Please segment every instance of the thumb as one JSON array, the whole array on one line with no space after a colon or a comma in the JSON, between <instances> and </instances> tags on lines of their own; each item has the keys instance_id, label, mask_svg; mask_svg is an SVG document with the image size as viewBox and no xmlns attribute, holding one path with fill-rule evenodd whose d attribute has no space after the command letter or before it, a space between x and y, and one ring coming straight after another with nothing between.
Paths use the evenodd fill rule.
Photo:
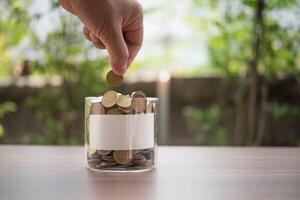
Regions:
<instances>
[{"instance_id":1,"label":"thumb","mask_svg":"<svg viewBox=\"0 0 300 200\"><path fill-rule=\"evenodd\" d=\"M122 33L121 26L117 28L113 28L106 32L107 35L103 36L103 42L109 54L109 58L112 69L115 73L119 75L123 75L127 70L127 62L129 55L127 47Z\"/></svg>"}]
</instances>

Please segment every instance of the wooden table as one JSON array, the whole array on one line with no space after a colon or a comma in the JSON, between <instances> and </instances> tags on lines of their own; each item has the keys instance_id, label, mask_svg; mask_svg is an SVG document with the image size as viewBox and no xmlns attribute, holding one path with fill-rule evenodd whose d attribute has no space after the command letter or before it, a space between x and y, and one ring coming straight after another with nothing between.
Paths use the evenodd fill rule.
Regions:
<instances>
[{"instance_id":1,"label":"wooden table","mask_svg":"<svg viewBox=\"0 0 300 200\"><path fill-rule=\"evenodd\" d=\"M300 199L300 148L259 148L203 147L159 147L159 160L157 169L146 173L95 173L86 169L83 160L83 147L0 146L0 200L45 200L52 199L75 200L79 199L136 200L153 200L157 199L170 200L204 199L202 200L219 199L240 200L245 199L281 200Z\"/></svg>"}]
</instances>

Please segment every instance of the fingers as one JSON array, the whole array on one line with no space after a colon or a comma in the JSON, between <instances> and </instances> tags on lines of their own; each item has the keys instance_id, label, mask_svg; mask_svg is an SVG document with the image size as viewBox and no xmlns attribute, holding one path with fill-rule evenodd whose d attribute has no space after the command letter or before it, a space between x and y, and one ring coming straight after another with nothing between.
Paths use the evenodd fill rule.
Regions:
<instances>
[{"instance_id":1,"label":"fingers","mask_svg":"<svg viewBox=\"0 0 300 200\"><path fill-rule=\"evenodd\" d=\"M93 43L94 46L99 49L106 49L105 45L100 41L97 43Z\"/></svg>"},{"instance_id":2,"label":"fingers","mask_svg":"<svg viewBox=\"0 0 300 200\"><path fill-rule=\"evenodd\" d=\"M138 53L141 47L143 40L143 27L141 26L137 29L132 31L128 31L124 33L124 36L127 47L128 48L129 56L127 64L128 68L129 67L134 59Z\"/></svg>"},{"instance_id":3,"label":"fingers","mask_svg":"<svg viewBox=\"0 0 300 200\"><path fill-rule=\"evenodd\" d=\"M87 40L88 40L93 43L94 46L99 49L105 49L105 45L102 43L100 39L99 39L85 27L83 27L83 32Z\"/></svg>"},{"instance_id":4,"label":"fingers","mask_svg":"<svg viewBox=\"0 0 300 200\"><path fill-rule=\"evenodd\" d=\"M90 37L93 43L97 43L101 40L97 38L94 34L90 32Z\"/></svg>"},{"instance_id":5,"label":"fingers","mask_svg":"<svg viewBox=\"0 0 300 200\"><path fill-rule=\"evenodd\" d=\"M132 14L132 19L129 23L125 25L123 29L124 33L124 37L129 53L129 57L127 65L129 67L132 62L138 53L141 47L143 40L143 9L141 5L137 1L133 4L131 12Z\"/></svg>"},{"instance_id":6,"label":"fingers","mask_svg":"<svg viewBox=\"0 0 300 200\"><path fill-rule=\"evenodd\" d=\"M72 7L70 0L58 0L61 6L66 10L75 15L75 13Z\"/></svg>"},{"instance_id":7,"label":"fingers","mask_svg":"<svg viewBox=\"0 0 300 200\"><path fill-rule=\"evenodd\" d=\"M104 39L103 42L109 54L110 63L115 74L122 75L126 72L127 69L128 51L121 29L120 25L119 27L111 27L111 29L105 33L108 34L102 37L106 39Z\"/></svg>"},{"instance_id":8,"label":"fingers","mask_svg":"<svg viewBox=\"0 0 300 200\"><path fill-rule=\"evenodd\" d=\"M108 51L110 56L110 60L112 68L116 74L123 75L131 64L138 53L141 47L143 40L143 28L142 26L137 29L132 31L128 31L124 33L124 35L121 33L115 32L114 34L117 38L114 40L112 35L108 41L107 39ZM102 41L95 35L91 32L85 27L82 29L87 40L91 41L96 48L101 49L105 49L106 47ZM124 38L126 46L124 48Z\"/></svg>"},{"instance_id":9,"label":"fingers","mask_svg":"<svg viewBox=\"0 0 300 200\"><path fill-rule=\"evenodd\" d=\"M82 30L87 40L91 41L92 43L92 40L90 36L90 31L85 27L83 27L83 30Z\"/></svg>"},{"instance_id":10,"label":"fingers","mask_svg":"<svg viewBox=\"0 0 300 200\"><path fill-rule=\"evenodd\" d=\"M107 49L109 54L111 67L115 74L122 75L126 72L127 68L128 50L122 35L121 31L110 31L108 32L108 36L106 36L107 40L105 41L106 45L103 43L101 41L98 37L91 32L85 27L83 27L83 31L86 38L88 40L92 42L94 46L100 49L105 49L107 44Z\"/></svg>"}]
</instances>

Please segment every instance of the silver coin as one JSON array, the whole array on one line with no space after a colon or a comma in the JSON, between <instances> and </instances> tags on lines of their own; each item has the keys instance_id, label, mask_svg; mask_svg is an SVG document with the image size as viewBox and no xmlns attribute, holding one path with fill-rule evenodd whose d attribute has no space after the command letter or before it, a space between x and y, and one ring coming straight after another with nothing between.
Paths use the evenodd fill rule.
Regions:
<instances>
[{"instance_id":1,"label":"silver coin","mask_svg":"<svg viewBox=\"0 0 300 200\"><path fill-rule=\"evenodd\" d=\"M97 150L97 153L101 155L105 155L104 156L108 155L113 151L109 150Z\"/></svg>"},{"instance_id":2,"label":"silver coin","mask_svg":"<svg viewBox=\"0 0 300 200\"><path fill-rule=\"evenodd\" d=\"M98 167L103 168L112 167L117 165L117 163L115 162L102 161L98 166Z\"/></svg>"},{"instance_id":3,"label":"silver coin","mask_svg":"<svg viewBox=\"0 0 300 200\"><path fill-rule=\"evenodd\" d=\"M101 160L106 161L112 161L110 162L114 161L114 160L113 156L100 156Z\"/></svg>"}]
</instances>

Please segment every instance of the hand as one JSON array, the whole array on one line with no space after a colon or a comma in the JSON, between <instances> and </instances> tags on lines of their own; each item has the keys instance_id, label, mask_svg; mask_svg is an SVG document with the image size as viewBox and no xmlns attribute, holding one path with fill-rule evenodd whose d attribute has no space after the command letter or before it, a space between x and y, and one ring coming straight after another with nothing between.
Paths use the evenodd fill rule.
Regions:
<instances>
[{"instance_id":1,"label":"hand","mask_svg":"<svg viewBox=\"0 0 300 200\"><path fill-rule=\"evenodd\" d=\"M136 0L59 0L60 4L68 11L72 13L78 17L84 25L83 30L85 37L94 44L94 46L100 49L108 49L110 63L114 72L119 75L123 75L137 54L142 45L143 35L143 13L141 5Z\"/></svg>"}]
</instances>

